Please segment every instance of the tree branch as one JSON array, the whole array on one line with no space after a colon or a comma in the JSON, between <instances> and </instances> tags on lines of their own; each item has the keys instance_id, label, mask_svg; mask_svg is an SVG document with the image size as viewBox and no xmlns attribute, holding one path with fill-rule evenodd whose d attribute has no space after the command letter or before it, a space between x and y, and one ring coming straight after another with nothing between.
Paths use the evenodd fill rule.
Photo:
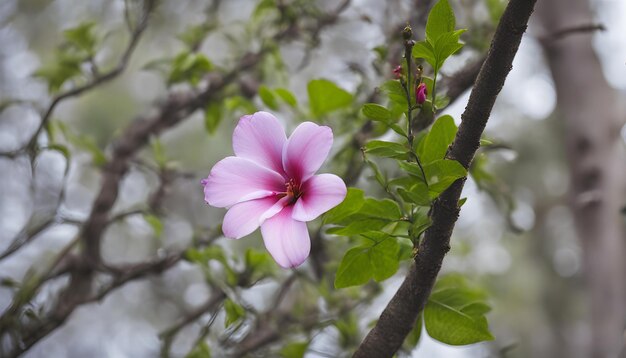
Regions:
<instances>
[{"instance_id":1,"label":"tree branch","mask_svg":"<svg viewBox=\"0 0 626 358\"><path fill-rule=\"evenodd\" d=\"M444 256L449 250L450 237L459 213L458 201L466 179L459 179L447 189L433 205L432 215L433 225L428 229L408 274L404 281L381 315L376 325L368 334L355 353L354 357L391 357L397 351L412 328L419 313L423 310L441 267ZM468 168L479 146L479 142L496 99L512 66L512 62L525 31L536 0L511 0L502 16L493 38L489 52L477 78L455 139L448 152L447 158L459 161L464 167Z\"/></svg>"}]
</instances>

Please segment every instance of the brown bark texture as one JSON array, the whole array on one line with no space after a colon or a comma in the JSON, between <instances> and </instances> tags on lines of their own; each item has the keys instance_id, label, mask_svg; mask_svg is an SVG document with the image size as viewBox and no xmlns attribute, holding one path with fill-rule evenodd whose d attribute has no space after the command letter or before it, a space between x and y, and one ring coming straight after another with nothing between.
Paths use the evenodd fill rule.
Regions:
<instances>
[{"instance_id":1,"label":"brown bark texture","mask_svg":"<svg viewBox=\"0 0 626 358\"><path fill-rule=\"evenodd\" d=\"M424 308L441 267L443 259L450 247L450 237L459 214L458 204L465 180L461 178L451 185L439 198L433 206L432 215L433 224L427 231L418 248L418 252L406 278L381 315L377 323L355 352L354 357L370 357L374 358L393 357L414 325L418 315ZM468 169L480 144L479 142L496 99L512 67L512 63L534 7L535 0L511 0L501 18L493 38L490 49L478 75L467 106L462 116L462 121L454 141L448 151L447 157L458 161Z\"/></svg>"}]
</instances>

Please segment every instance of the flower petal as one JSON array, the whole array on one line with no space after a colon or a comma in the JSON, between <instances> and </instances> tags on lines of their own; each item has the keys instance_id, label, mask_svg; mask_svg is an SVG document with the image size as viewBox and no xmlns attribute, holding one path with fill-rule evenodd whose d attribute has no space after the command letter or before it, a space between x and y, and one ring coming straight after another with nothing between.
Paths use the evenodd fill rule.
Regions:
<instances>
[{"instance_id":1,"label":"flower petal","mask_svg":"<svg viewBox=\"0 0 626 358\"><path fill-rule=\"evenodd\" d=\"M251 200L239 203L234 205L229 209L224 217L222 228L224 235L229 238L238 239L254 232L260 225L266 217L270 217L278 212L276 210L272 210L279 200L277 196L271 196L264 198Z\"/></svg>"},{"instance_id":2,"label":"flower petal","mask_svg":"<svg viewBox=\"0 0 626 358\"><path fill-rule=\"evenodd\" d=\"M257 112L252 115L242 116L234 131L233 136L233 148L236 156L246 158L282 174L283 173L282 160L282 152L284 144L287 140L283 127L279 122L272 114L265 112Z\"/></svg>"},{"instance_id":3,"label":"flower petal","mask_svg":"<svg viewBox=\"0 0 626 358\"><path fill-rule=\"evenodd\" d=\"M321 166L325 160L332 146L333 140L333 136L331 128L324 126L320 126L311 122L303 122L294 131L284 146L282 154L282 163L286 173L292 178L304 182L314 174Z\"/></svg>"},{"instance_id":4,"label":"flower petal","mask_svg":"<svg viewBox=\"0 0 626 358\"><path fill-rule=\"evenodd\" d=\"M216 164L211 170L210 174L203 183L204 187L205 201L211 205L217 207L228 207L244 201L270 196L285 190L284 179L281 175L269 169L259 165L247 159L236 157L227 157Z\"/></svg>"},{"instance_id":5,"label":"flower petal","mask_svg":"<svg viewBox=\"0 0 626 358\"><path fill-rule=\"evenodd\" d=\"M325 212L336 206L344 200L347 192L346 186L342 179L335 175L331 174L315 175L302 184L302 196L296 201L293 211L292 218L299 221L309 221L313 220Z\"/></svg>"},{"instance_id":6,"label":"flower petal","mask_svg":"<svg viewBox=\"0 0 626 358\"><path fill-rule=\"evenodd\" d=\"M292 219L292 206L287 206L280 212L271 218L266 220L261 226L261 230L265 245L267 249L277 263L284 268L292 268L301 265L309 255L311 244L307 228L306 223Z\"/></svg>"}]
</instances>

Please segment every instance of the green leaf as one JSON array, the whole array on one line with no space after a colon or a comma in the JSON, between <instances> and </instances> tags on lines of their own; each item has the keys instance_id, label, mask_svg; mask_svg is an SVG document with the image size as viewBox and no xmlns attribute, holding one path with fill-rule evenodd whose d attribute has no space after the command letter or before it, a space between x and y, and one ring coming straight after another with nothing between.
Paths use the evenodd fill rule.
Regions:
<instances>
[{"instance_id":1,"label":"green leaf","mask_svg":"<svg viewBox=\"0 0 626 358\"><path fill-rule=\"evenodd\" d=\"M297 107L297 100L293 93L286 89L282 88L278 88L274 89L274 94L275 94L279 97L287 104L293 108Z\"/></svg>"},{"instance_id":2,"label":"green leaf","mask_svg":"<svg viewBox=\"0 0 626 358\"><path fill-rule=\"evenodd\" d=\"M310 107L314 116L320 117L338 109L349 107L351 105L353 97L350 93L334 84L333 82L325 79L317 79L309 82L307 87Z\"/></svg>"},{"instance_id":3,"label":"green leaf","mask_svg":"<svg viewBox=\"0 0 626 358\"><path fill-rule=\"evenodd\" d=\"M204 39L207 35L214 27L203 21L201 24L188 26L184 31L176 36L179 40L185 44L189 50L193 51L194 49L198 48Z\"/></svg>"},{"instance_id":4,"label":"green leaf","mask_svg":"<svg viewBox=\"0 0 626 358\"><path fill-rule=\"evenodd\" d=\"M424 319L426 330L431 337L441 342L452 345L465 345L493 339L488 327L485 315L491 308L484 302L485 298L484 292L471 287L466 282L461 275L451 275L441 278L435 286L424 311Z\"/></svg>"},{"instance_id":5,"label":"green leaf","mask_svg":"<svg viewBox=\"0 0 626 358\"><path fill-rule=\"evenodd\" d=\"M391 112L386 108L380 105L372 103L367 103L363 105L362 110L363 115L368 118L375 121L379 121L384 123L388 123L391 119Z\"/></svg>"},{"instance_id":6,"label":"green leaf","mask_svg":"<svg viewBox=\"0 0 626 358\"><path fill-rule=\"evenodd\" d=\"M182 52L173 59L170 73L168 79L168 84L187 82L191 83L192 85L196 85L202 78L206 74L213 69L213 65L202 53Z\"/></svg>"},{"instance_id":7,"label":"green leaf","mask_svg":"<svg viewBox=\"0 0 626 358\"><path fill-rule=\"evenodd\" d=\"M211 352L210 348L206 342L202 342L196 346L185 358L211 358Z\"/></svg>"},{"instance_id":8,"label":"green leaf","mask_svg":"<svg viewBox=\"0 0 626 358\"><path fill-rule=\"evenodd\" d=\"M414 46L412 52L412 56L415 58L421 58L425 60L435 69L437 62L435 55L435 51L430 43L426 41L418 41ZM432 93L431 87L429 90L428 88L428 93Z\"/></svg>"},{"instance_id":9,"label":"green leaf","mask_svg":"<svg viewBox=\"0 0 626 358\"><path fill-rule=\"evenodd\" d=\"M423 152L419 153L419 157L422 163L423 164L427 164L437 160L443 159L447 153L448 147L452 142L456 136L457 128L453 118L448 115L444 115L436 120L427 136L424 138Z\"/></svg>"},{"instance_id":10,"label":"green leaf","mask_svg":"<svg viewBox=\"0 0 626 358\"><path fill-rule=\"evenodd\" d=\"M224 302L224 307L226 315L225 322L225 326L226 328L237 321L245 316L245 309L240 305L236 303L230 299L226 299Z\"/></svg>"},{"instance_id":11,"label":"green leaf","mask_svg":"<svg viewBox=\"0 0 626 358\"><path fill-rule=\"evenodd\" d=\"M365 153L381 157L389 158L406 159L409 157L409 149L403 145L398 143L376 140L372 140L365 145L364 148Z\"/></svg>"},{"instance_id":12,"label":"green leaf","mask_svg":"<svg viewBox=\"0 0 626 358\"><path fill-rule=\"evenodd\" d=\"M263 103L269 108L273 110L278 110L279 106L275 96L273 92L268 88L264 85L261 85L258 90L258 93Z\"/></svg>"},{"instance_id":13,"label":"green leaf","mask_svg":"<svg viewBox=\"0 0 626 358\"><path fill-rule=\"evenodd\" d=\"M344 227L334 227L327 230L328 235L329 234L345 236L350 236L372 231L380 230L389 224L389 220L382 219L362 218L353 220Z\"/></svg>"},{"instance_id":14,"label":"green leaf","mask_svg":"<svg viewBox=\"0 0 626 358\"><path fill-rule=\"evenodd\" d=\"M443 159L435 161L424 166L425 171L428 179L429 189L431 194L431 198L435 198L444 191L455 181L467 175L467 170L458 162L454 160Z\"/></svg>"},{"instance_id":15,"label":"green leaf","mask_svg":"<svg viewBox=\"0 0 626 358\"><path fill-rule=\"evenodd\" d=\"M33 74L33 76L45 80L48 84L48 88L51 93L59 92L59 90L65 82L76 77L82 73L81 69L81 65L84 59L75 55L71 55L60 53L54 61L53 63L44 65L38 69Z\"/></svg>"},{"instance_id":16,"label":"green leaf","mask_svg":"<svg viewBox=\"0 0 626 358\"><path fill-rule=\"evenodd\" d=\"M152 229L154 233L155 237L159 238L162 234L164 226L160 218L152 214L144 214L143 216L145 221L149 224Z\"/></svg>"},{"instance_id":17,"label":"green leaf","mask_svg":"<svg viewBox=\"0 0 626 358\"><path fill-rule=\"evenodd\" d=\"M286 345L280 350L280 356L283 358L303 358L306 352L310 342L306 341L301 342L293 342Z\"/></svg>"},{"instance_id":18,"label":"green leaf","mask_svg":"<svg viewBox=\"0 0 626 358\"><path fill-rule=\"evenodd\" d=\"M85 22L78 25L79 26L64 31L63 34L67 42L72 45L79 49L84 51L92 57L95 52L95 48L97 41L94 28L95 23L91 22Z\"/></svg>"},{"instance_id":19,"label":"green leaf","mask_svg":"<svg viewBox=\"0 0 626 358\"><path fill-rule=\"evenodd\" d=\"M163 168L166 166L167 162L167 158L164 147L158 137L153 137L151 140L151 147L153 154L154 159L158 166L158 167Z\"/></svg>"},{"instance_id":20,"label":"green leaf","mask_svg":"<svg viewBox=\"0 0 626 358\"><path fill-rule=\"evenodd\" d=\"M398 188L398 192L403 199L408 202L413 203L420 206L431 206L431 200L429 194L429 190L425 183L420 181L411 186L408 190L403 188Z\"/></svg>"},{"instance_id":21,"label":"green leaf","mask_svg":"<svg viewBox=\"0 0 626 358\"><path fill-rule=\"evenodd\" d=\"M260 251L250 248L246 252L245 257L246 271L250 273L250 282L255 282L262 278L270 276L274 274L276 266L270 255L265 251Z\"/></svg>"},{"instance_id":22,"label":"green leaf","mask_svg":"<svg viewBox=\"0 0 626 358\"><path fill-rule=\"evenodd\" d=\"M364 193L361 189L353 188L348 188L346 197L340 204L329 211L324 215L324 224L334 223L338 223L347 217L359 211L363 205L365 201L364 197Z\"/></svg>"},{"instance_id":23,"label":"green leaf","mask_svg":"<svg viewBox=\"0 0 626 358\"><path fill-rule=\"evenodd\" d=\"M465 32L465 29L461 29L443 34L438 38L434 46L434 51L436 63L436 66L434 66L436 73L440 69L447 58L454 54L463 47L463 43L459 43L459 38L462 33Z\"/></svg>"},{"instance_id":24,"label":"green leaf","mask_svg":"<svg viewBox=\"0 0 626 358\"><path fill-rule=\"evenodd\" d=\"M222 104L214 101L211 101L205 109L205 118L204 122L205 124L205 128L209 134L214 134L216 131L221 121L222 117Z\"/></svg>"},{"instance_id":25,"label":"green leaf","mask_svg":"<svg viewBox=\"0 0 626 358\"><path fill-rule=\"evenodd\" d=\"M432 224L432 221L428 214L428 210L423 210L421 211L417 211L414 217L413 222L410 227L411 233L414 237L417 237L427 230Z\"/></svg>"},{"instance_id":26,"label":"green leaf","mask_svg":"<svg viewBox=\"0 0 626 358\"><path fill-rule=\"evenodd\" d=\"M98 167L104 166L106 164L107 160L106 156L102 150L98 147L95 140L91 136L85 135L78 135L72 132L63 122L59 121L55 121L57 126L63 134L66 140L72 144L75 147L85 151L91 154L93 164Z\"/></svg>"},{"instance_id":27,"label":"green leaf","mask_svg":"<svg viewBox=\"0 0 626 358\"><path fill-rule=\"evenodd\" d=\"M338 268L335 280L335 288L342 288L364 284L372 278L378 282L387 279L397 272L399 265L398 253L399 249L398 243L394 237L386 234L373 232L363 235L368 241L363 245L349 250L345 255Z\"/></svg>"},{"instance_id":28,"label":"green leaf","mask_svg":"<svg viewBox=\"0 0 626 358\"><path fill-rule=\"evenodd\" d=\"M455 26L455 15L447 0L439 0L430 11L426 25L426 39L433 45L439 37L443 34L454 30Z\"/></svg>"},{"instance_id":29,"label":"green leaf","mask_svg":"<svg viewBox=\"0 0 626 358\"><path fill-rule=\"evenodd\" d=\"M405 91L400 82L396 80L389 80L383 84L380 88L384 93L386 93L391 103L401 109L400 113L405 112L408 105L407 102L407 96Z\"/></svg>"}]
</instances>

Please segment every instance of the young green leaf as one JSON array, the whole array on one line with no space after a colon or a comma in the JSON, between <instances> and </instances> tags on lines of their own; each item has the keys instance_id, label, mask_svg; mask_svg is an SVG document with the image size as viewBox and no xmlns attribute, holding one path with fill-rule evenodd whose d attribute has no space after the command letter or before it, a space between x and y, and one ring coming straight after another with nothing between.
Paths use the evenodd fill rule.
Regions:
<instances>
[{"instance_id":1,"label":"young green leaf","mask_svg":"<svg viewBox=\"0 0 626 358\"><path fill-rule=\"evenodd\" d=\"M222 117L222 104L217 102L212 101L208 105L205 110L205 128L209 134L214 134L218 127L221 121Z\"/></svg>"},{"instance_id":2,"label":"young green leaf","mask_svg":"<svg viewBox=\"0 0 626 358\"><path fill-rule=\"evenodd\" d=\"M313 115L317 117L320 117L338 109L349 107L351 105L353 97L350 93L328 80L324 79L311 80L307 87L310 107Z\"/></svg>"},{"instance_id":3,"label":"young green leaf","mask_svg":"<svg viewBox=\"0 0 626 358\"><path fill-rule=\"evenodd\" d=\"M387 123L391 120L392 115L390 111L386 108L380 105L373 103L367 103L363 105L362 110L363 115L372 120Z\"/></svg>"},{"instance_id":4,"label":"young green leaf","mask_svg":"<svg viewBox=\"0 0 626 358\"><path fill-rule=\"evenodd\" d=\"M245 309L240 305L234 302L230 299L226 299L224 302L224 307L226 315L225 324L226 328L237 321L245 316Z\"/></svg>"},{"instance_id":5,"label":"young green leaf","mask_svg":"<svg viewBox=\"0 0 626 358\"><path fill-rule=\"evenodd\" d=\"M436 198L444 191L455 181L467 175L467 170L458 162L453 160L443 159L441 160L437 160L426 165L424 167L428 181L431 198Z\"/></svg>"},{"instance_id":6,"label":"young green leaf","mask_svg":"<svg viewBox=\"0 0 626 358\"><path fill-rule=\"evenodd\" d=\"M436 284L424 310L424 321L427 332L433 338L441 342L452 345L465 345L493 339L488 327L485 315L491 308L485 303L485 293L469 286L461 276L455 275L441 278Z\"/></svg>"},{"instance_id":7,"label":"young green leaf","mask_svg":"<svg viewBox=\"0 0 626 358\"><path fill-rule=\"evenodd\" d=\"M274 94L275 94L282 99L285 103L294 108L297 107L297 100L293 93L286 89L282 88L275 88L274 90Z\"/></svg>"},{"instance_id":8,"label":"young green leaf","mask_svg":"<svg viewBox=\"0 0 626 358\"><path fill-rule=\"evenodd\" d=\"M400 82L396 80L389 80L383 84L380 88L383 92L387 94L390 101L393 105L398 107L405 111L407 107L407 96L405 91Z\"/></svg>"},{"instance_id":9,"label":"young green leaf","mask_svg":"<svg viewBox=\"0 0 626 358\"><path fill-rule=\"evenodd\" d=\"M346 196L342 203L332 209L325 214L323 220L324 224L334 223L338 223L347 217L359 211L364 204L365 200L364 197L364 193L361 189L353 188L348 188Z\"/></svg>"},{"instance_id":10,"label":"young green leaf","mask_svg":"<svg viewBox=\"0 0 626 358\"><path fill-rule=\"evenodd\" d=\"M347 252L341 262L337 271L335 282L335 288L343 288L367 283L372 278L378 282L387 279L397 272L399 265L398 253L399 249L398 243L394 237L381 233L369 233L362 236L368 239L363 245L352 249Z\"/></svg>"},{"instance_id":11,"label":"young green leaf","mask_svg":"<svg viewBox=\"0 0 626 358\"><path fill-rule=\"evenodd\" d=\"M280 356L283 358L303 358L306 352L310 342L308 341L301 342L292 342L284 346L280 351Z\"/></svg>"},{"instance_id":12,"label":"young green leaf","mask_svg":"<svg viewBox=\"0 0 626 358\"><path fill-rule=\"evenodd\" d=\"M448 115L444 115L436 120L430 131L424 139L423 152L419 152L419 156L422 164L427 164L437 160L443 159L445 157L448 147L452 142L456 136L457 128L453 118Z\"/></svg>"},{"instance_id":13,"label":"young green leaf","mask_svg":"<svg viewBox=\"0 0 626 358\"><path fill-rule=\"evenodd\" d=\"M273 110L278 110L279 106L275 96L273 92L269 88L264 85L261 85L258 90L258 92L259 96L264 104L269 108Z\"/></svg>"},{"instance_id":14,"label":"young green leaf","mask_svg":"<svg viewBox=\"0 0 626 358\"><path fill-rule=\"evenodd\" d=\"M409 149L403 145L398 143L376 140L372 140L365 145L364 148L365 153L381 157L390 158L403 159L407 159L409 156Z\"/></svg>"},{"instance_id":15,"label":"young green leaf","mask_svg":"<svg viewBox=\"0 0 626 358\"><path fill-rule=\"evenodd\" d=\"M426 39L432 44L436 43L437 39L443 34L454 30L455 26L455 16L453 11L447 0L439 0L430 11L426 25Z\"/></svg>"}]
</instances>

